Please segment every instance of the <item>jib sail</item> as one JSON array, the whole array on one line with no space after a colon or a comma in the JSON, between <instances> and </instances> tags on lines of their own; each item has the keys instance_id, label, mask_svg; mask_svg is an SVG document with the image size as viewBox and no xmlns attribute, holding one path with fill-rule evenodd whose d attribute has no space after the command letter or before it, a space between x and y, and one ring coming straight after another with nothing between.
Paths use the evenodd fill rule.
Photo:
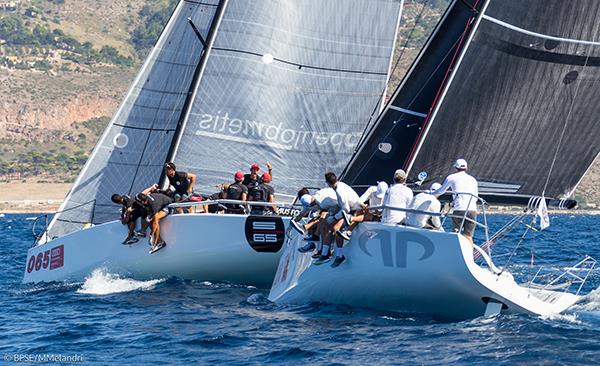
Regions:
<instances>
[{"instance_id":1,"label":"jib sail","mask_svg":"<svg viewBox=\"0 0 600 366\"><path fill-rule=\"evenodd\" d=\"M76 230L90 223L103 223L119 217L119 207L111 202L110 198L113 193L125 194L138 192L154 182L159 178L181 114L203 47L189 25L189 17L203 34L208 34L219 3L215 0L201 2L183 0L177 7L156 45L150 54L120 107L102 136L59 211L55 216L49 228L48 237L53 238Z\"/></svg>"}]
</instances>

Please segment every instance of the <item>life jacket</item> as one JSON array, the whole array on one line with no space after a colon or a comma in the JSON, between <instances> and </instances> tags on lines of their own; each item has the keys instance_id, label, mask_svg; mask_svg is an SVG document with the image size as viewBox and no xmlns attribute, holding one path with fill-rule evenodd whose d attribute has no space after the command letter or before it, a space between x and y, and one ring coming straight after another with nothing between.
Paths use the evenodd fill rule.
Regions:
<instances>
[{"instance_id":1,"label":"life jacket","mask_svg":"<svg viewBox=\"0 0 600 366\"><path fill-rule=\"evenodd\" d=\"M268 202L268 193L266 189L263 184L256 184L258 185L253 185L251 189L249 194L252 196L254 201L261 202Z\"/></svg>"},{"instance_id":2,"label":"life jacket","mask_svg":"<svg viewBox=\"0 0 600 366\"><path fill-rule=\"evenodd\" d=\"M236 200L241 200L242 196L243 190L241 187L240 183L235 183L230 185L227 189L227 199Z\"/></svg>"}]
</instances>

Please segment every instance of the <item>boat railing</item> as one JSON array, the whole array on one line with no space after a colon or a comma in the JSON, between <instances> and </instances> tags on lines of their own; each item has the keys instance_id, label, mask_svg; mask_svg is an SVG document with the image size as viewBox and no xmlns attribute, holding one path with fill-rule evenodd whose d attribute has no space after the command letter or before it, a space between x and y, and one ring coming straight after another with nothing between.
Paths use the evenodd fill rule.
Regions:
<instances>
[{"instance_id":1,"label":"boat railing","mask_svg":"<svg viewBox=\"0 0 600 366\"><path fill-rule=\"evenodd\" d=\"M171 204L167 207L172 208L194 208L194 212L197 212L197 207L208 206L222 206L220 211L226 211L231 208L231 205L237 205L241 208L248 210L253 207L266 207L294 209L300 210L300 206L289 202L274 202L252 201L247 201L227 199L215 199L217 200L193 201L179 202Z\"/></svg>"},{"instance_id":2,"label":"boat railing","mask_svg":"<svg viewBox=\"0 0 600 366\"><path fill-rule=\"evenodd\" d=\"M34 241L32 247L43 244L49 240L49 234L50 216L54 216L58 214L61 214L76 210L82 207L91 205L92 207L90 211L89 223L92 224L94 221L95 210L96 204L96 199L88 201L62 210L56 211L53 213L47 213L36 217L32 224L31 228ZM82 224L79 222L74 222L71 220L63 218L63 221L70 224L74 226ZM42 219L44 224L43 229L38 232L38 225Z\"/></svg>"},{"instance_id":3,"label":"boat railing","mask_svg":"<svg viewBox=\"0 0 600 366\"><path fill-rule=\"evenodd\" d=\"M562 290L565 292L569 291L572 286L577 286L575 293L575 295L579 295L590 274L592 273L597 264L596 260L587 254L584 258L574 265L565 269L562 273L555 275L544 283L535 282L537 279L542 277L544 266L540 266L538 270L528 284L528 288L553 291Z\"/></svg>"},{"instance_id":4,"label":"boat railing","mask_svg":"<svg viewBox=\"0 0 600 366\"><path fill-rule=\"evenodd\" d=\"M383 204L378 206L371 206L366 209L370 211L376 211L386 209L408 213L412 213L422 215L436 216L443 219L450 218L455 218L461 220L461 223L459 227L459 232L462 230L466 222L472 223L485 230L486 243L489 239L486 210L487 202L482 198L472 194L468 193L454 192L453 194L469 195L470 197L468 206L471 206L471 202L476 201L477 205L481 207L483 222L479 222L468 217L468 211L464 211L462 214L458 215L448 212L440 212L401 207Z\"/></svg>"}]
</instances>

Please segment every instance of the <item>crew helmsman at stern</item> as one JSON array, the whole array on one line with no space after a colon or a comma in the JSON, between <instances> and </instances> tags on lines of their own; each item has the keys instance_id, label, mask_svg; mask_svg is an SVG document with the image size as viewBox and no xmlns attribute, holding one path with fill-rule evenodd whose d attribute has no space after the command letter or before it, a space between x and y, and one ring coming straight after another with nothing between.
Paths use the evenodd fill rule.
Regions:
<instances>
[{"instance_id":1,"label":"crew helmsman at stern","mask_svg":"<svg viewBox=\"0 0 600 366\"><path fill-rule=\"evenodd\" d=\"M465 159L457 159L453 166L458 171L448 176L443 183L441 187L431 194L438 197L445 193L450 188L453 193L453 211L452 224L452 231L457 232L462 231L462 233L470 242L473 247L473 234L476 226L478 193L478 185L477 180L466 172L468 167ZM461 228L463 221L464 216L464 226Z\"/></svg>"}]
</instances>

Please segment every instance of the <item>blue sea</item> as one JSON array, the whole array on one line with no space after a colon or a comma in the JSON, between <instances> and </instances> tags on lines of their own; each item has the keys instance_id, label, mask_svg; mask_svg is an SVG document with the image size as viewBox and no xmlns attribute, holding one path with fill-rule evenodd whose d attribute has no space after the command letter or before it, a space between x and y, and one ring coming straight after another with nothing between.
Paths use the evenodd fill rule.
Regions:
<instances>
[{"instance_id":1,"label":"blue sea","mask_svg":"<svg viewBox=\"0 0 600 366\"><path fill-rule=\"evenodd\" d=\"M496 365L500 364L571 365L599 364L600 357L600 272L592 272L582 291L590 294L567 313L544 318L525 315L508 315L451 322L414 314L387 313L349 307L314 304L298 306L278 306L267 301L268 290L240 285L162 278L151 281L136 281L99 270L90 275L83 283L59 283L29 286L21 284L27 249L31 244L31 215L6 215L0 219L0 231L2 274L0 278L0 351L5 365L38 363L61 364L185 364L259 365L267 363L296 364L369 364ZM600 259L600 216L572 215L551 216L551 227L541 232L529 231L508 266L517 277L527 279L532 275L531 258L536 266L542 262L548 270L560 270L570 267L586 254ZM496 265L503 266L524 232L526 220L494 248ZM492 228L498 228L509 216L493 215L488 217Z\"/></svg>"}]
</instances>

